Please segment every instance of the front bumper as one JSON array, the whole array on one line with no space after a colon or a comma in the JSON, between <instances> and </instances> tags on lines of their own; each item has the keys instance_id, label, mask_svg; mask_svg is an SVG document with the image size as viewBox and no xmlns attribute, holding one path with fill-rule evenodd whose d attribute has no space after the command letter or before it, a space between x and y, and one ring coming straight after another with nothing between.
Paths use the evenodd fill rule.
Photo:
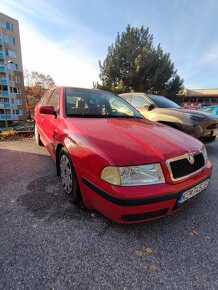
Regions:
<instances>
[{"instance_id":1,"label":"front bumper","mask_svg":"<svg viewBox=\"0 0 218 290\"><path fill-rule=\"evenodd\" d=\"M193 198L185 202L181 207L177 208L177 201L180 193L189 189L209 178L212 171L210 161L208 165L202 172L188 180L175 184L159 184L151 186L125 187L119 187L107 185L104 189L104 184L96 185L98 182L92 182L88 179L84 177L82 179L81 190L85 205L89 208L94 208L110 219L118 223L135 223L142 222L159 218L169 215L188 204Z\"/></svg>"},{"instance_id":2,"label":"front bumper","mask_svg":"<svg viewBox=\"0 0 218 290\"><path fill-rule=\"evenodd\" d=\"M214 122L209 121L205 121L200 124L196 125L193 126L193 136L199 139L200 139L215 138L218 134L218 121L212 121Z\"/></svg>"}]
</instances>

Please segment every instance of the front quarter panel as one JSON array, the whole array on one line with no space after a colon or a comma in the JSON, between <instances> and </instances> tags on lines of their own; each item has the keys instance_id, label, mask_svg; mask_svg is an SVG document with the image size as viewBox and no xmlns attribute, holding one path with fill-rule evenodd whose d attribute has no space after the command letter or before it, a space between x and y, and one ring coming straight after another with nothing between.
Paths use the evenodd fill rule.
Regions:
<instances>
[{"instance_id":1,"label":"front quarter panel","mask_svg":"<svg viewBox=\"0 0 218 290\"><path fill-rule=\"evenodd\" d=\"M59 136L59 145L65 147L69 153L71 157L72 161L76 174L80 187L82 196L84 202L87 207L92 207L89 203L90 196L88 199L84 190L83 191L84 185L81 178L86 177L90 182L96 183L96 180L99 180L101 172L103 168L109 165L115 163L111 160L105 156L104 151L98 150L96 147L94 151L94 149L89 147L84 141L78 140L78 138L69 131L64 130L66 131Z\"/></svg>"}]
</instances>

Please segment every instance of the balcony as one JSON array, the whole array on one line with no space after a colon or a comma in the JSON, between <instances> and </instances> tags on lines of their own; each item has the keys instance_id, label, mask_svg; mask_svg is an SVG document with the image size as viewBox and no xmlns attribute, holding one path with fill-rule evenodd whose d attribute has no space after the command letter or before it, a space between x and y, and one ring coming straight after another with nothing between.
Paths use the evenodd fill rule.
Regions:
<instances>
[{"instance_id":1,"label":"balcony","mask_svg":"<svg viewBox=\"0 0 218 290\"><path fill-rule=\"evenodd\" d=\"M4 55L3 51L0 50L0 58L3 59L4 59Z\"/></svg>"},{"instance_id":2,"label":"balcony","mask_svg":"<svg viewBox=\"0 0 218 290\"><path fill-rule=\"evenodd\" d=\"M11 104L8 102L2 103L4 102L0 102L0 109L4 109L5 106L5 109L10 109L11 108Z\"/></svg>"},{"instance_id":3,"label":"balcony","mask_svg":"<svg viewBox=\"0 0 218 290\"><path fill-rule=\"evenodd\" d=\"M7 84L8 83L6 78L0 78L0 85L3 84Z\"/></svg>"},{"instance_id":4,"label":"balcony","mask_svg":"<svg viewBox=\"0 0 218 290\"><path fill-rule=\"evenodd\" d=\"M5 66L1 66L1 63L0 65L0 70L1 72L5 72L6 71Z\"/></svg>"},{"instance_id":5,"label":"balcony","mask_svg":"<svg viewBox=\"0 0 218 290\"><path fill-rule=\"evenodd\" d=\"M8 97L9 96L8 91L4 91L0 90L0 95L3 96L4 94L4 97Z\"/></svg>"},{"instance_id":6,"label":"balcony","mask_svg":"<svg viewBox=\"0 0 218 290\"><path fill-rule=\"evenodd\" d=\"M7 120L12 120L12 115L10 114L6 114ZM5 115L4 114L0 114L0 120L5 120Z\"/></svg>"}]
</instances>

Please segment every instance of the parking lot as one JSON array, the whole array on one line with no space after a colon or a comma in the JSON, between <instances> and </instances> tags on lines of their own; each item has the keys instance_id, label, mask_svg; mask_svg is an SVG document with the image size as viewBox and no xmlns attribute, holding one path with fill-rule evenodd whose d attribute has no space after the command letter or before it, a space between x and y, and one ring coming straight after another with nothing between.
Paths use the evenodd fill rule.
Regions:
<instances>
[{"instance_id":1,"label":"parking lot","mask_svg":"<svg viewBox=\"0 0 218 290\"><path fill-rule=\"evenodd\" d=\"M36 146L33 139L22 141L0 142L0 273L0 289L128 289L218 289L218 216L218 141L207 145L208 155L212 161L214 169L208 189L199 195L194 201L181 211L164 219L146 223L131 225L117 225L96 212L87 210L81 206L74 205L63 191L59 179L56 175L55 164L44 148Z\"/></svg>"}]
</instances>

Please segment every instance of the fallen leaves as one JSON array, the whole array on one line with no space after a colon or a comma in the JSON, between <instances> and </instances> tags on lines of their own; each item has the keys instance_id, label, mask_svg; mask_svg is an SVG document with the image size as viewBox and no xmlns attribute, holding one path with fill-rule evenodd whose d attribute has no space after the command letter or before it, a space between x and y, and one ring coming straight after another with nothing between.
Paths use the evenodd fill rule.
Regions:
<instances>
[{"instance_id":1,"label":"fallen leaves","mask_svg":"<svg viewBox=\"0 0 218 290\"><path fill-rule=\"evenodd\" d=\"M135 255L138 257L142 257L145 253L150 256L154 253L153 252L152 248L148 247L143 251L138 249L136 250L135 251ZM154 257L152 257L149 259L151 264L147 266L148 271L151 272L156 272L157 270L157 268L155 264L154 263Z\"/></svg>"},{"instance_id":2,"label":"fallen leaves","mask_svg":"<svg viewBox=\"0 0 218 290\"><path fill-rule=\"evenodd\" d=\"M157 267L153 264L148 266L148 270L151 272L155 272L157 269Z\"/></svg>"},{"instance_id":3,"label":"fallen leaves","mask_svg":"<svg viewBox=\"0 0 218 290\"><path fill-rule=\"evenodd\" d=\"M145 250L148 255L151 255L153 252L154 251L150 248L146 248Z\"/></svg>"},{"instance_id":4,"label":"fallen leaves","mask_svg":"<svg viewBox=\"0 0 218 290\"><path fill-rule=\"evenodd\" d=\"M145 252L149 255L151 255L153 252L152 248L148 248L150 247L146 248L145 247ZM136 256L141 257L143 254L144 253L140 250L136 250L135 253Z\"/></svg>"},{"instance_id":5,"label":"fallen leaves","mask_svg":"<svg viewBox=\"0 0 218 290\"><path fill-rule=\"evenodd\" d=\"M193 237L199 236L199 232L196 231L196 230L192 230L188 233Z\"/></svg>"},{"instance_id":6,"label":"fallen leaves","mask_svg":"<svg viewBox=\"0 0 218 290\"><path fill-rule=\"evenodd\" d=\"M137 250L136 249L135 254L137 257L141 257L143 254L143 252L139 250Z\"/></svg>"}]
</instances>

